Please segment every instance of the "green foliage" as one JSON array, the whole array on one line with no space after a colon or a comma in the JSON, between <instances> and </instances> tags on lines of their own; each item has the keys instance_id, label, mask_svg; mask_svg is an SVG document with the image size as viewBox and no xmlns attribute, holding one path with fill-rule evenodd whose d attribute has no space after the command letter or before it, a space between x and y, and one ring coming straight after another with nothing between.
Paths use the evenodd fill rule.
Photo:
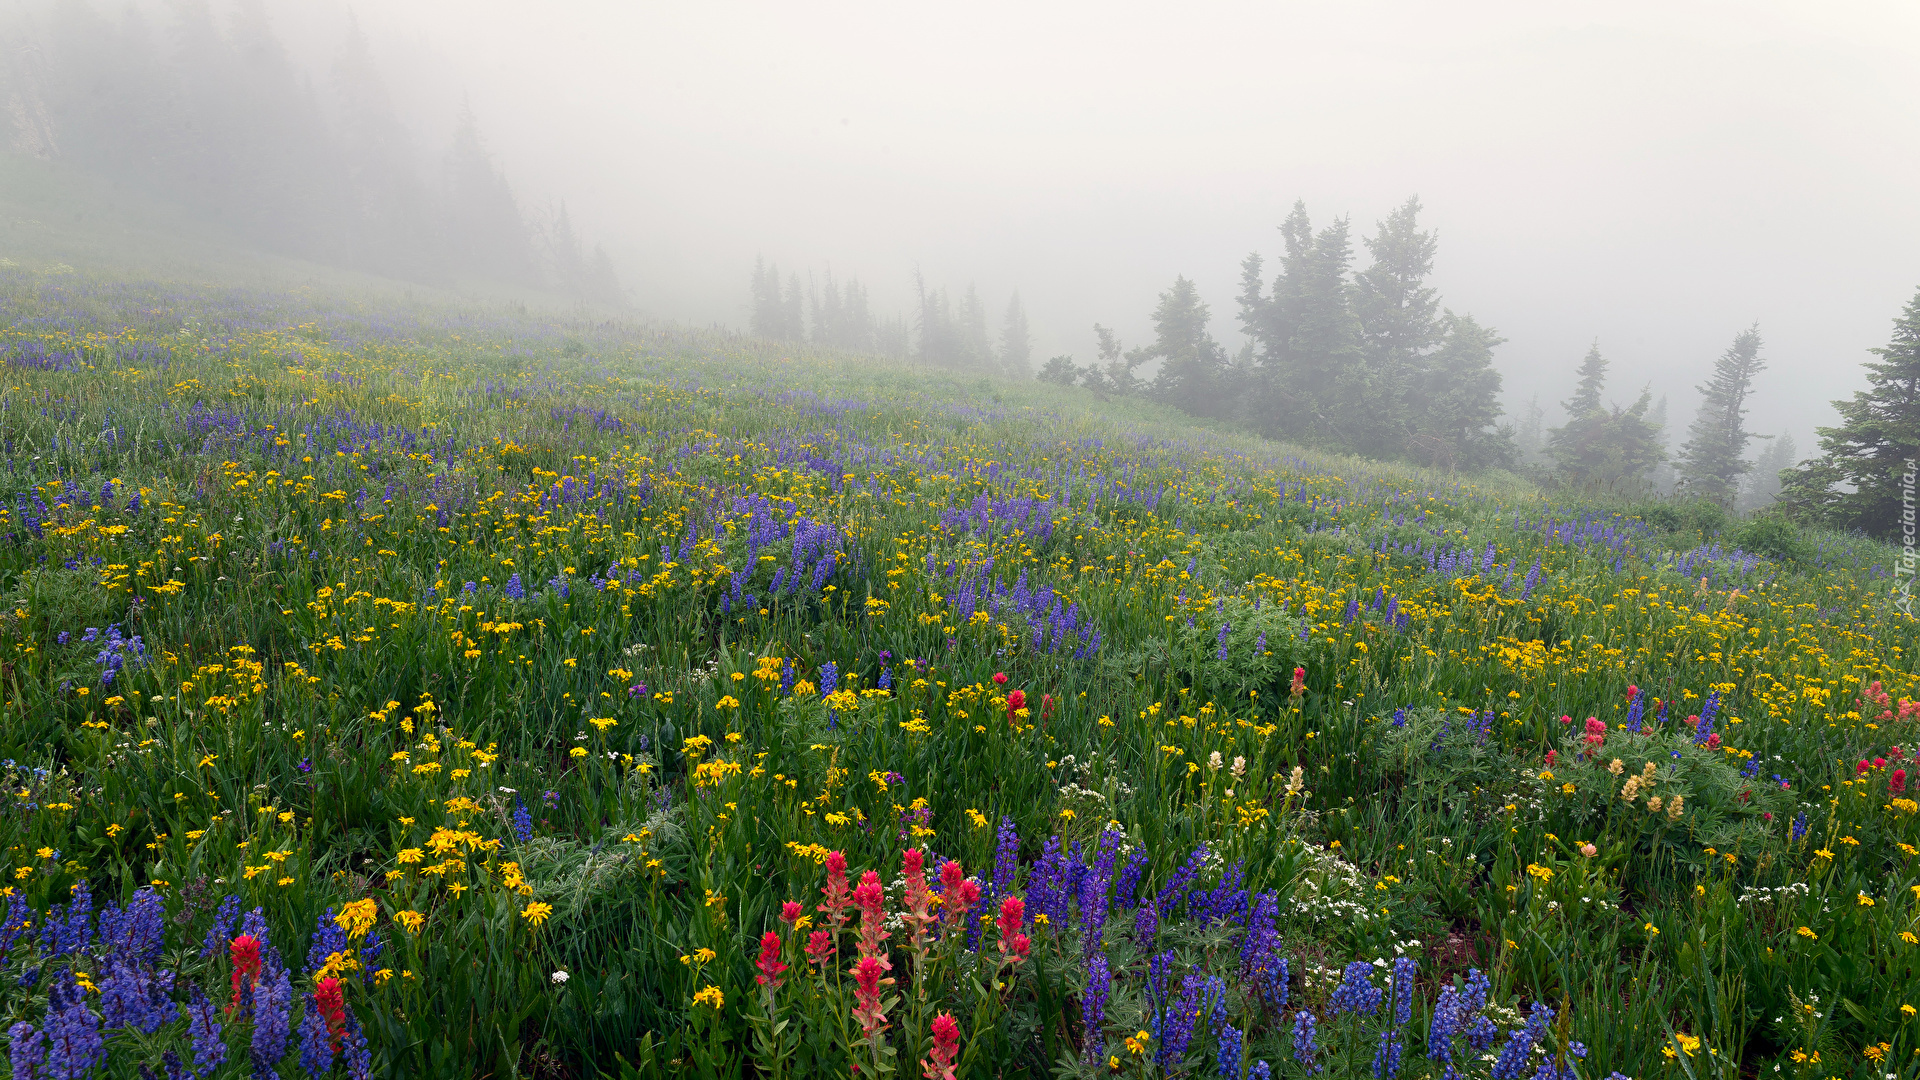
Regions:
<instances>
[{"instance_id":1,"label":"green foliage","mask_svg":"<svg viewBox=\"0 0 1920 1080\"><path fill-rule=\"evenodd\" d=\"M380 1075L785 1076L926 1071L935 1016L955 1017L959 1076L1217 1075L1229 1024L1253 1059L1305 1080L1290 1039L1299 1012L1318 1018L1327 1075L1371 1077L1380 1021L1330 1007L1342 979L1416 962L1403 1076L1442 1072L1423 1051L1438 986L1485 974L1502 1039L1538 1003L1556 1009L1550 1044L1588 1043L1583 1075L1882 1075L1913 1055L1920 818L1908 780L1920 626L1887 609L1884 545L1809 529L1794 573L1678 559L1726 522L1711 502L1621 508L1502 480L1456 482L1192 427L1165 406L873 364L815 348L533 314L155 287L16 268L0 279L21 319L0 336L14 455L0 550L0 779L9 883L37 926L85 880L99 902L159 897L175 1000L197 985L225 1002L233 971L212 921L223 895L259 909L305 1014L322 978L305 952L351 903L383 944L342 980ZM888 1022L878 1039L861 1033L852 981L861 928L820 910L832 850L881 884ZM951 857L987 894L963 926L911 940L908 851ZM31 932L0 957L0 1013L38 1026L54 979L108 974L95 954L50 956ZM111 1074L132 1075L191 1042L174 1020L153 1034L109 1033ZM830 572L789 587L796 520L832 524L842 542ZM1050 891L1104 851L1139 877L1094 906ZM1194 1037L1162 1063L1171 1002L1202 991ZM85 628L117 625L145 650L110 670ZM224 1080L247 1072L252 1019L226 1016ZM1027 901L1025 960L992 920L1007 897ZM1110 964L1105 1022L1088 1025L1092 954ZM758 957L768 932L787 981L769 990ZM803 952L816 930L838 954L816 963ZM1481 1080L1490 1063L1462 1052L1458 1071Z\"/></svg>"},{"instance_id":2,"label":"green foliage","mask_svg":"<svg viewBox=\"0 0 1920 1080\"><path fill-rule=\"evenodd\" d=\"M1731 508L1739 489L1739 482L1753 464L1741 458L1752 435L1744 426L1746 403L1754 378L1765 366L1759 355L1761 343L1757 325L1741 332L1716 362L1709 382L1698 388L1703 398L1677 465L1680 487L1691 495Z\"/></svg>"},{"instance_id":3,"label":"green foliage","mask_svg":"<svg viewBox=\"0 0 1920 1080\"><path fill-rule=\"evenodd\" d=\"M1910 518L1902 496L1916 484L1914 462L1920 459L1920 292L1896 319L1890 344L1870 351L1878 358L1865 364L1868 389L1833 403L1841 418L1838 426L1818 428L1821 454L1784 478L1778 504L1793 517L1886 538L1900 537Z\"/></svg>"},{"instance_id":4,"label":"green foliage","mask_svg":"<svg viewBox=\"0 0 1920 1080\"><path fill-rule=\"evenodd\" d=\"M1762 554L1781 562L1795 562L1805 559L1809 553L1809 545L1801 538L1800 531L1792 522L1778 515L1766 515L1751 519L1734 529L1730 537L1733 544L1745 551Z\"/></svg>"}]
</instances>

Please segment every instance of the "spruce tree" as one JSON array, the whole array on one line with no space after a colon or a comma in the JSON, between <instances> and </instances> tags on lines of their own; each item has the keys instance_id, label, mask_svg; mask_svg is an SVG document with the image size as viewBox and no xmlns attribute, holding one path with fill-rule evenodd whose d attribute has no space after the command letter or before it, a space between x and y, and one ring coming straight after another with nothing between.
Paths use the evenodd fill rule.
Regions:
<instances>
[{"instance_id":1,"label":"spruce tree","mask_svg":"<svg viewBox=\"0 0 1920 1080\"><path fill-rule=\"evenodd\" d=\"M1536 394L1531 396L1522 410L1514 435L1514 443L1518 465L1528 467L1546 464L1545 444L1544 411Z\"/></svg>"},{"instance_id":2,"label":"spruce tree","mask_svg":"<svg viewBox=\"0 0 1920 1080\"><path fill-rule=\"evenodd\" d=\"M1738 505L1740 512L1744 514L1758 513L1772 506L1782 487L1782 474L1790 471L1795 463L1797 448L1790 434L1782 434L1768 438L1766 447L1756 456L1753 468L1743 482Z\"/></svg>"},{"instance_id":3,"label":"spruce tree","mask_svg":"<svg viewBox=\"0 0 1920 1080\"><path fill-rule=\"evenodd\" d=\"M1650 389L1644 389L1632 407L1609 406L1602 401L1608 364L1594 343L1578 369L1579 377L1573 397L1562 405L1568 414L1567 423L1550 431L1546 450L1554 465L1554 478L1562 483L1581 488L1604 488L1639 493L1646 491L1649 473L1666 457L1649 416L1652 404Z\"/></svg>"},{"instance_id":4,"label":"spruce tree","mask_svg":"<svg viewBox=\"0 0 1920 1080\"><path fill-rule=\"evenodd\" d=\"M1011 298L1003 320L999 354L1000 366L1007 376L1018 379L1029 377L1031 364L1031 341L1028 322L1019 294L1015 292Z\"/></svg>"},{"instance_id":5,"label":"spruce tree","mask_svg":"<svg viewBox=\"0 0 1920 1080\"><path fill-rule=\"evenodd\" d=\"M1155 398L1195 415L1220 416L1230 405L1223 379L1227 365L1225 353L1208 332L1209 306L1200 300L1196 286L1183 276L1178 276L1173 286L1162 294L1154 315L1156 339L1144 357L1161 361L1152 386Z\"/></svg>"},{"instance_id":6,"label":"spruce tree","mask_svg":"<svg viewBox=\"0 0 1920 1080\"><path fill-rule=\"evenodd\" d=\"M1377 456L1393 456L1401 452L1407 432L1415 425L1416 395L1427 390L1426 356L1452 328L1441 319L1437 291L1424 283L1431 272L1438 242L1432 233L1418 230L1419 200L1413 196L1377 225L1375 236L1364 241L1372 257L1371 266L1355 275L1352 306L1360 330L1362 367L1346 372L1345 387L1339 394L1339 407L1352 449Z\"/></svg>"},{"instance_id":7,"label":"spruce tree","mask_svg":"<svg viewBox=\"0 0 1920 1080\"><path fill-rule=\"evenodd\" d=\"M1464 468L1511 467L1514 457L1513 432L1495 427L1502 410L1498 400L1502 378L1492 364L1493 349L1505 340L1490 328L1480 326L1471 316L1458 316L1449 311L1444 314L1441 345L1430 357L1430 365L1413 390L1418 409L1409 417L1416 429L1410 448L1435 467Z\"/></svg>"},{"instance_id":8,"label":"spruce tree","mask_svg":"<svg viewBox=\"0 0 1920 1080\"><path fill-rule=\"evenodd\" d=\"M1648 423L1654 430L1664 459L1649 473L1649 482L1654 493L1665 496L1673 494L1677 480L1675 470L1671 462L1665 458L1670 446L1668 407L1667 396L1661 395L1648 415Z\"/></svg>"},{"instance_id":9,"label":"spruce tree","mask_svg":"<svg viewBox=\"0 0 1920 1080\"><path fill-rule=\"evenodd\" d=\"M803 342L806 337L805 333L802 289L797 272L789 275L786 289L781 302L781 321L779 337L789 342Z\"/></svg>"},{"instance_id":10,"label":"spruce tree","mask_svg":"<svg viewBox=\"0 0 1920 1080\"><path fill-rule=\"evenodd\" d=\"M979 370L986 370L992 367L992 350L988 331L986 310L973 283L969 283L959 310L960 352L962 366Z\"/></svg>"},{"instance_id":11,"label":"spruce tree","mask_svg":"<svg viewBox=\"0 0 1920 1080\"><path fill-rule=\"evenodd\" d=\"M1793 516L1896 540L1904 537L1903 475L1914 472L1916 459L1920 459L1920 295L1919 291L1896 320L1893 337L1887 346L1871 350L1878 359L1865 362L1868 389L1833 404L1841 416L1838 426L1817 428L1822 453L1784 477L1778 503Z\"/></svg>"},{"instance_id":12,"label":"spruce tree","mask_svg":"<svg viewBox=\"0 0 1920 1080\"><path fill-rule=\"evenodd\" d=\"M759 338L776 339L781 336L784 324L780 294L780 279L777 266L768 266L761 257L756 257L751 289L752 305L750 331Z\"/></svg>"},{"instance_id":13,"label":"spruce tree","mask_svg":"<svg viewBox=\"0 0 1920 1080\"><path fill-rule=\"evenodd\" d=\"M1311 270L1313 250L1313 230L1304 203L1298 199L1280 228L1284 251L1279 263L1279 271L1265 300L1257 309L1258 321L1247 324L1255 345L1255 361L1261 384L1261 394L1252 403L1257 414L1256 427L1270 433L1279 433L1283 427L1297 426L1305 411L1289 407L1298 404L1287 395L1296 382L1292 349L1294 329Z\"/></svg>"},{"instance_id":14,"label":"spruce tree","mask_svg":"<svg viewBox=\"0 0 1920 1080\"><path fill-rule=\"evenodd\" d=\"M1742 456L1752 435L1744 426L1745 406L1755 375L1765 367L1759 355L1762 342L1756 325L1741 332L1716 362L1709 382L1697 388L1702 395L1701 405L1677 464L1680 490L1731 509L1739 488L1740 479L1752 466Z\"/></svg>"},{"instance_id":15,"label":"spruce tree","mask_svg":"<svg viewBox=\"0 0 1920 1080\"><path fill-rule=\"evenodd\" d=\"M1351 448L1354 435L1341 422L1352 417L1351 401L1340 399L1343 392L1360 402L1372 388L1342 378L1361 367L1360 329L1351 309L1349 272L1352 256L1348 221L1338 218L1315 236L1298 285L1289 280L1291 330L1283 373L1276 386L1278 418L1283 430L1293 438Z\"/></svg>"}]
</instances>

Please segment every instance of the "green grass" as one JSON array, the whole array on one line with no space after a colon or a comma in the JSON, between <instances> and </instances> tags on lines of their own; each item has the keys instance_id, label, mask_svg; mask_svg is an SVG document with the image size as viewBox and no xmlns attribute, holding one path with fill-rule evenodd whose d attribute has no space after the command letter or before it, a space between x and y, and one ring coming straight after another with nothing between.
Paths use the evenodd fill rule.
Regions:
<instances>
[{"instance_id":1,"label":"green grass","mask_svg":"<svg viewBox=\"0 0 1920 1080\"><path fill-rule=\"evenodd\" d=\"M232 996L222 896L259 910L304 1018L321 979L337 975L381 1075L846 1075L851 1062L920 1076L939 1014L956 1019L961 1075L1214 1075L1233 1031L1275 1072L1306 1076L1293 1039L1303 1009L1317 1020L1321 1068L1370 1075L1382 1038L1404 1042L1407 1077L1442 1075L1427 1040L1443 990L1484 972L1498 1035L1483 1057L1456 1042L1457 1069L1481 1077L1537 1004L1551 1009L1523 1071L1584 1042L1580 1076L1912 1075L1916 1042L1916 806L1892 789L1913 743L1913 622L1891 609L1888 548L1844 535L1796 533L1789 561L1730 559L1682 515L1539 493L1512 477L1458 480L1205 430L1163 409L727 336L336 279L259 288L58 267L43 253L4 270L0 672L14 915L0 1002L8 1021L44 1025L52 986L110 983L109 948L55 955L36 929L86 881L96 902L159 904L172 1000ZM958 862L983 891L965 926L915 934L907 849ZM1406 1025L1336 1010L1342 968L1414 960ZM851 912L821 911L829 851L879 875L890 938L878 944ZM191 1045L176 1018L153 1033L108 1036L112 1076ZM863 951L892 964L884 1029L865 1037L853 968ZM240 1075L260 1020L234 1012L222 1075ZM366 911L378 956L314 935ZM1074 629L1049 631L1053 601L1021 613L1014 587L1053 590ZM1088 1028L1092 953L1112 974L1103 1024ZM762 988L755 959L769 929L785 983ZM1630 731L1629 685L1668 704ZM981 925L1012 895L1027 905L1017 926ZM802 948L821 929L837 955L811 965ZM1718 700L1711 744L1687 721ZM1204 1013L1178 1053L1180 1014ZM103 645L108 625L142 647Z\"/></svg>"}]
</instances>

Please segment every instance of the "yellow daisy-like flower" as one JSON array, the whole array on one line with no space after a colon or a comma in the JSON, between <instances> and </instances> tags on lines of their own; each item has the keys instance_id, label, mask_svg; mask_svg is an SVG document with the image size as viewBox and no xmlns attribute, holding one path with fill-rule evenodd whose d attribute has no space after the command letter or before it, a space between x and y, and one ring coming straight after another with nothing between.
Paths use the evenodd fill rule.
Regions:
<instances>
[{"instance_id":1,"label":"yellow daisy-like flower","mask_svg":"<svg viewBox=\"0 0 1920 1080\"><path fill-rule=\"evenodd\" d=\"M550 904L536 901L529 903L521 913L522 917L535 926L542 925L554 910Z\"/></svg>"}]
</instances>

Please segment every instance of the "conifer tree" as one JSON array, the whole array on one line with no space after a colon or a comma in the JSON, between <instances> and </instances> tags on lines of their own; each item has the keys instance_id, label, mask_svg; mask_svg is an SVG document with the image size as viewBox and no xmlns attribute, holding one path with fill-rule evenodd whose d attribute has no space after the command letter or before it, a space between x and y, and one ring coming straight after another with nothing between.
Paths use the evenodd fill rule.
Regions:
<instances>
[{"instance_id":1,"label":"conifer tree","mask_svg":"<svg viewBox=\"0 0 1920 1080\"><path fill-rule=\"evenodd\" d=\"M1512 429L1494 427L1503 411L1498 401L1502 377L1492 364L1493 349L1504 341L1493 329L1481 326L1469 315L1456 315L1449 311L1444 313L1441 342L1414 388L1409 420L1416 432L1410 447L1435 467L1462 468L1511 467L1514 457Z\"/></svg>"},{"instance_id":2,"label":"conifer tree","mask_svg":"<svg viewBox=\"0 0 1920 1080\"><path fill-rule=\"evenodd\" d=\"M1756 456L1753 468L1744 479L1738 502L1738 510L1744 514L1753 514L1771 507L1781 490L1783 473L1790 471L1795 463L1797 448L1791 435L1784 433L1767 438L1767 446Z\"/></svg>"},{"instance_id":3,"label":"conifer tree","mask_svg":"<svg viewBox=\"0 0 1920 1080\"><path fill-rule=\"evenodd\" d=\"M1371 266L1355 275L1352 304L1360 335L1362 365L1344 372L1337 404L1350 447L1361 452L1384 457L1399 454L1408 431L1415 426L1416 395L1429 390L1426 368L1427 354L1451 328L1441 320L1437 291L1424 283L1432 268L1438 242L1432 233L1418 230L1419 200L1413 196L1377 225L1376 234L1364 241L1372 257Z\"/></svg>"},{"instance_id":4,"label":"conifer tree","mask_svg":"<svg viewBox=\"0 0 1920 1080\"><path fill-rule=\"evenodd\" d=\"M1791 515L1881 537L1904 538L1905 476L1914 472L1916 459L1920 459L1920 295L1919 291L1897 319L1889 345L1871 350L1878 359L1865 362L1868 389L1833 404L1841 416L1838 426L1817 428L1821 453L1784 477L1778 503Z\"/></svg>"},{"instance_id":5,"label":"conifer tree","mask_svg":"<svg viewBox=\"0 0 1920 1080\"><path fill-rule=\"evenodd\" d=\"M1030 375L1031 361L1031 342L1027 318L1018 293L1014 292L1011 298L1003 320L999 353L1000 366L1006 375L1012 378L1025 378Z\"/></svg>"},{"instance_id":6,"label":"conifer tree","mask_svg":"<svg viewBox=\"0 0 1920 1080\"><path fill-rule=\"evenodd\" d=\"M1349 272L1352 256L1347 219L1337 219L1315 236L1297 279L1289 266L1285 320L1291 329L1281 376L1276 383L1277 415L1282 431L1296 439L1339 446L1351 446L1354 433L1343 421L1352 421L1355 411L1342 406L1341 391L1362 399L1372 388L1343 381L1343 375L1360 368L1360 329L1351 309Z\"/></svg>"},{"instance_id":7,"label":"conifer tree","mask_svg":"<svg viewBox=\"0 0 1920 1080\"><path fill-rule=\"evenodd\" d=\"M1731 509L1742 477L1752 466L1742 456L1752 436L1743 423L1754 376L1765 367L1759 355L1762 342L1756 325L1740 332L1715 364L1710 380L1697 388L1703 398L1677 465L1680 490Z\"/></svg>"},{"instance_id":8,"label":"conifer tree","mask_svg":"<svg viewBox=\"0 0 1920 1080\"><path fill-rule=\"evenodd\" d=\"M1648 415L1652 405L1650 387L1628 408L1602 403L1608 362L1601 355L1595 343L1581 363L1574 396L1562 405L1569 415L1566 424L1549 432L1546 451L1554 463L1554 477L1561 482L1581 488L1601 487L1638 493L1646 490L1648 474L1665 456Z\"/></svg>"},{"instance_id":9,"label":"conifer tree","mask_svg":"<svg viewBox=\"0 0 1920 1080\"><path fill-rule=\"evenodd\" d=\"M1154 315L1156 342L1144 353L1144 359L1156 359L1161 363L1153 384L1153 395L1160 400L1195 415L1220 416L1230 405L1223 379L1227 365L1225 353L1208 332L1209 306L1200 300L1196 286L1183 276L1177 276L1174 285L1162 294Z\"/></svg>"}]
</instances>

